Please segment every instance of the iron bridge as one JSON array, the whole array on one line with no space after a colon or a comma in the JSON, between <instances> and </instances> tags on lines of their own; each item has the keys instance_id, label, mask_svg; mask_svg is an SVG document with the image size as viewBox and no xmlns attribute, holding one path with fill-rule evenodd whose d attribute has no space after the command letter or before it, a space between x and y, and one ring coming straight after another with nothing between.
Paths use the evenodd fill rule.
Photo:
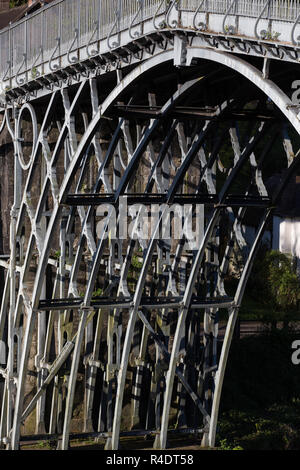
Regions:
<instances>
[{"instance_id":1,"label":"iron bridge","mask_svg":"<svg viewBox=\"0 0 300 470\"><path fill-rule=\"evenodd\" d=\"M269 227L285 187L299 171L300 111L298 97L300 62L300 0L57 0L0 32L0 134L13 144L13 197L10 216L10 250L0 258L4 282L0 318L0 392L1 402L0 437L2 447L15 450L27 439L57 439L59 449L68 449L72 436L105 438L106 449L118 449L121 436L152 436L157 449L166 449L168 436L179 432L198 436L204 446L214 447L224 374L235 326L244 293L265 229ZM184 208L199 236L190 241L185 227L175 236L175 222L181 221L180 208ZM226 319L224 341L218 341L219 318ZM74 424L78 408L82 412L79 431ZM280 182L275 188L267 182L280 173ZM125 222L131 229L124 237L119 236ZM153 223L146 237L144 231L150 215ZM169 225L170 236L162 236L161 227ZM252 238L245 228L255 221ZM34 431L27 431L34 420Z\"/></svg>"}]
</instances>

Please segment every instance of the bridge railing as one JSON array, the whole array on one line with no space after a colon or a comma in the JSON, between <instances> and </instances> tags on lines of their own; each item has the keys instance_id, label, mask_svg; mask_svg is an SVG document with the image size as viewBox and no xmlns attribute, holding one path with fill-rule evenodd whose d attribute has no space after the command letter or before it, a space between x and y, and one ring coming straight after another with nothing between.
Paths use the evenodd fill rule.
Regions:
<instances>
[{"instance_id":1,"label":"bridge railing","mask_svg":"<svg viewBox=\"0 0 300 470\"><path fill-rule=\"evenodd\" d=\"M78 59L78 50L83 47L89 47L103 39L107 39L109 47L117 46L117 36L120 32L128 29L132 38L136 36L146 20L165 14L172 9L177 10L179 15L185 12L216 14L254 17L260 19L266 18L297 23L300 19L300 0L147 0L57 0L49 5L0 31L0 84L5 87L7 81L13 78L20 85L35 78L40 74L37 68L44 64L53 64L53 71L60 67L60 60L63 55L67 55L68 61L74 64Z\"/></svg>"},{"instance_id":2,"label":"bridge railing","mask_svg":"<svg viewBox=\"0 0 300 470\"><path fill-rule=\"evenodd\" d=\"M244 16L267 18L286 21L295 21L300 13L300 2L297 0L270 0L269 2L265 0L184 0L180 0L178 3L181 10L194 11L199 8L199 12L204 12L224 14L228 13Z\"/></svg>"}]
</instances>

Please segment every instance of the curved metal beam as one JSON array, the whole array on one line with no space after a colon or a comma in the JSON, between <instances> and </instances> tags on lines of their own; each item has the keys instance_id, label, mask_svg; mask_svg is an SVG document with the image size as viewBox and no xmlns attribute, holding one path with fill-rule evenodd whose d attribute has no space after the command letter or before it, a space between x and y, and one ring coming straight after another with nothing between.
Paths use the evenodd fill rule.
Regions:
<instances>
[{"instance_id":1,"label":"curved metal beam","mask_svg":"<svg viewBox=\"0 0 300 470\"><path fill-rule=\"evenodd\" d=\"M61 208L60 204L63 203L70 187L71 182L77 170L81 160L91 141L98 127L102 116L114 101L127 87L148 70L158 64L172 59L172 51L166 51L159 54L132 71L116 88L105 101L97 114L93 119L84 137L80 143L68 170L64 181L58 195L56 204L51 218L49 224L43 251L40 258L35 282L32 300L32 312L31 319L34 320L34 312L38 305L42 285L41 285L46 263L49 253L50 240L59 219L61 212ZM257 69L236 57L230 56L224 53L220 53L203 49L196 49L196 56L200 58L207 58L223 64L236 70L254 83L267 94L268 94L287 117L299 133L299 120L294 111L286 106L290 101L278 87L271 82L263 79ZM28 351L28 344L32 331L32 322L29 317L29 324L26 336L26 345L23 351L21 365L26 366ZM22 378L19 384L15 420L18 421L23 398L22 394L23 380ZM56 148L56 156L66 133L66 129L62 129L60 143ZM13 431L13 444L15 448L18 444L18 431ZM122 183L122 189L128 182L128 171ZM188 53L192 59L195 55L195 49L189 49ZM149 259L151 259L151 251L155 245L149 246ZM56 163L56 158L52 158L52 165ZM142 277L139 281L140 286L143 284ZM184 175L184 170L182 170L180 175ZM122 190L117 193L122 195Z\"/></svg>"}]
</instances>

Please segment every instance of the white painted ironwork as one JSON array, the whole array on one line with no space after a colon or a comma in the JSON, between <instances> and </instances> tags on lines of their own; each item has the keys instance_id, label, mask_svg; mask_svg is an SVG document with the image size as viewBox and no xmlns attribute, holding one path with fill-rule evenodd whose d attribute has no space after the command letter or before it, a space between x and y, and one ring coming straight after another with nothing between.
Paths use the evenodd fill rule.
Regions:
<instances>
[{"instance_id":1,"label":"white painted ironwork","mask_svg":"<svg viewBox=\"0 0 300 470\"><path fill-rule=\"evenodd\" d=\"M54 381L49 432L61 438L61 449L68 449L78 369L84 344L83 365L86 373L84 407L84 432L93 432L95 413L99 416L98 434L105 430L106 448L118 449L129 364L135 371L132 380L132 428L141 423L141 386L145 372L150 373L146 385L149 401L145 434L155 427L155 448L166 449L173 391L178 390L178 421L181 430L185 427L184 396L189 395L201 417L194 421L205 445L214 446L221 392L229 349L245 286L264 230L273 210L261 175L263 159L270 153L273 142L268 142L258 162L255 153L262 138L274 127L274 136L279 125L278 114L262 114L244 114L245 119L262 120L262 125L242 143L234 119L248 101L247 91L255 89L277 107L286 123L300 134L299 108L276 82L266 78L268 71L266 63L263 72L247 61L247 52L298 62L299 50L292 45L299 41L300 1L274 0L56 0L50 5L0 32L0 80L18 90L6 89L22 99L17 104L13 99L3 114L0 134L6 126L15 147L14 201L11 216L9 261L0 260L7 273L0 313L0 366L0 374L4 379L0 417L0 444L15 450L19 448L23 421L36 407L36 434L45 435L46 387ZM120 225L120 216L113 222L114 211L110 210L105 223L95 238L93 205L86 204L86 197L111 197L116 205L124 194L139 198L138 188L147 197L159 196L168 203L162 206L149 241L138 240L141 248L137 253L141 263L134 292L129 285L129 271L136 256L137 240L128 240L125 245L112 235L106 238L107 224ZM247 205L251 206L251 191L245 187L237 216L228 202L229 192L247 161L252 169L248 184L261 206L261 222L247 259L234 298L227 297L224 282L235 240L241 251L247 245L242 232L242 221ZM175 246L157 238L161 220L169 218L168 205L178 196L208 196L201 210L201 243L184 255L185 235L181 234ZM219 70L196 67L201 63L215 64L238 76L243 84L230 94L222 93L216 107L199 109L203 122L188 99L192 95L201 97L211 78L220 74ZM195 325L200 321L199 310L204 311L203 360L192 363L197 383L190 385L188 349L194 344ZM116 82L107 87L98 74L100 59L105 54L133 65L125 75L116 65ZM175 80L157 96L152 90L153 70L169 76L164 70L184 65L180 84ZM30 403L25 405L26 388L35 330L38 336L34 367L37 375L36 392ZM232 231L224 255L219 257L220 236L218 230L221 213L227 207ZM219 366L217 359L218 311L227 308L229 316ZM284 140L289 170L274 197L275 204L282 187L299 163L286 133ZM35 95L29 104L21 95L34 79L48 95L48 102ZM98 305L92 302L99 272L104 267L106 281ZM231 167L224 167L219 152L230 136L232 151ZM140 97L150 105L143 116L144 128L130 116L142 112ZM100 372L102 382L100 410L95 405L96 379ZM281 45L277 56L277 27L289 39L289 48ZM155 357L147 364L147 343L150 336L155 342ZM24 140L25 117L31 131L30 153ZM48 267L53 268L51 296L45 286ZM217 194L216 167L226 176ZM155 280L155 296L148 293L148 275ZM107 360L99 354L105 335L107 346ZM192 63L195 67L195 76L183 75ZM213 134L215 143L206 156L206 146ZM176 310L176 323L167 319L170 310ZM162 137L160 131L172 114L170 125ZM72 69L78 87L69 88ZM62 382L63 363L72 360L66 367L66 381ZM185 129L186 113L190 113L191 129ZM219 138L219 122L224 119L225 130ZM117 55L131 45L129 57ZM230 54L235 46L245 55ZM195 173L189 187L188 172ZM158 310L152 320L148 310ZM137 334L138 321L142 325L141 335ZM252 42L242 42L247 34ZM39 80L48 74L49 82ZM146 173L138 173L144 164ZM98 67L88 68L89 61ZM257 41L264 36L269 42ZM187 110L177 106L186 103ZM137 232L138 217L133 226ZM67 73L54 73L65 68ZM84 193L87 185L91 194Z\"/></svg>"},{"instance_id":2,"label":"white painted ironwork","mask_svg":"<svg viewBox=\"0 0 300 470\"><path fill-rule=\"evenodd\" d=\"M44 74L46 70L52 71L62 68L62 57L66 55L69 63L74 63L81 60L80 48L99 52L100 47L99 42L107 39L107 45L109 49L120 46L119 34L129 29L130 38L142 35L144 23L153 19L153 30L158 27L162 29L179 26L190 31L198 28L194 16L206 14L209 30L217 33L221 31L220 26L224 20L224 15L237 24L240 18L240 23L235 30L224 24L225 32L251 37L264 33L267 38L273 40L281 39L286 42L297 43L299 38L295 36L300 14L300 0L202 0L176 0L172 2L164 0L57 0L49 5L0 31L0 78L3 88L11 88L28 82ZM269 27L262 23L262 28L250 21L245 35L243 17L270 22ZM219 15L223 16L221 23L217 20ZM205 29L202 17L201 30ZM156 16L160 16L160 21L155 22Z\"/></svg>"}]
</instances>

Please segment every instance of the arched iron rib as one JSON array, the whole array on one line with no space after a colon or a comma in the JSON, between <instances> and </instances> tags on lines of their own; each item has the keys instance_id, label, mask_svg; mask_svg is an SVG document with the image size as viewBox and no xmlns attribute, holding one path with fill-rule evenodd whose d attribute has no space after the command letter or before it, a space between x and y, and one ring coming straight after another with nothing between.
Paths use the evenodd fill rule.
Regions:
<instances>
[{"instance_id":1,"label":"arched iron rib","mask_svg":"<svg viewBox=\"0 0 300 470\"><path fill-rule=\"evenodd\" d=\"M92 140L94 135L98 128L101 115L112 103L123 90L124 85L130 84L140 76L141 71L133 70L124 80L109 96L103 104L101 109L93 119L89 127L85 138L81 140L73 159L70 164L64 181L60 190L55 207L48 225L44 246L39 262L33 291L31 312L28 318L28 320L21 360L20 369L21 370L17 394L13 428L12 433L12 448L18 448L20 432L20 421L23 403L26 372L26 368L30 347L30 343L33 332L35 316L39 301L45 270L50 248L50 240L61 215L62 207L59 202L63 203L81 160ZM51 165L55 164L64 139L67 133L67 125L65 121L63 126L52 157ZM87 82L86 79L80 86L69 111L70 116L71 115ZM158 60L156 56L142 66L142 70L146 71ZM169 61L172 57L171 52L166 52L165 56Z\"/></svg>"},{"instance_id":2,"label":"arched iron rib","mask_svg":"<svg viewBox=\"0 0 300 470\"><path fill-rule=\"evenodd\" d=\"M172 59L172 51L168 51L154 58L153 62L149 61L141 66L138 71L134 70L123 81L122 86L118 86L105 101L102 107L94 117L82 140L77 148L73 159L68 170L64 181L57 195L52 217L51 217L39 262L32 300L32 306L29 305L30 314L28 320L28 326L26 331L24 347L22 354L21 365L24 371L20 377L17 395L16 410L15 419L14 423L18 423L22 409L24 385L24 374L26 374L26 367L35 314L38 307L45 267L49 254L49 247L53 234L61 215L61 210L60 205L64 203L66 195L67 195L73 178L98 128L102 115L125 88L138 78L140 73L143 73L156 64L159 59L160 62ZM205 57L228 66L236 70L248 78L273 99L276 99L276 104L288 118L299 133L299 123L296 113L291 108L287 108L286 105L289 101L287 97L283 94L281 90L269 81L263 80L256 69L226 54L202 50L198 57ZM56 164L59 151L67 133L67 125L63 127L51 161L49 164L49 169L53 169L54 164ZM129 178L125 171L124 178L117 192L118 197L124 193L124 189L128 183ZM17 448L19 436L19 431L15 426L13 429L13 447ZM147 262L150 262L155 246L154 240L152 246L150 243L148 254ZM138 313L140 291L135 298L136 304L132 311ZM188 51L189 57L197 56L197 51L193 50L192 52ZM130 169L134 170L138 164L138 157ZM114 436L114 444L116 444L116 438L118 434L116 429ZM76 368L77 357L74 362L73 372ZM139 282L140 289L144 281L142 278ZM176 184L180 184L180 179L179 177ZM144 275L148 271L146 265ZM127 340L129 349L131 343ZM169 192L168 197L173 197ZM184 175L184 170L181 171L182 175ZM29 266L27 260L25 265Z\"/></svg>"},{"instance_id":3,"label":"arched iron rib","mask_svg":"<svg viewBox=\"0 0 300 470\"><path fill-rule=\"evenodd\" d=\"M127 329L123 350L122 361L119 372L118 379L118 385L117 398L115 408L114 422L112 440L112 449L117 450L118 448L120 427L120 417L125 384L126 373L128 362L128 358L133 335L134 328L138 312L145 280L148 269L150 265L157 240L156 240L160 225L166 213L167 206L165 206L160 216L148 246L146 254L138 282L133 302L134 306L130 313L130 318ZM190 150L178 172L183 176L186 172L189 166L185 162L190 162L197 151L199 149L208 133L212 130L214 123L210 123L207 127L205 132L202 133L197 142ZM172 199L178 187L178 182L173 183L167 195L168 202L172 201ZM225 103L223 111L227 108Z\"/></svg>"},{"instance_id":4,"label":"arched iron rib","mask_svg":"<svg viewBox=\"0 0 300 470\"><path fill-rule=\"evenodd\" d=\"M176 340L174 340L170 368L168 373L167 390L166 389L165 403L162 420L161 437L161 448L165 448L166 442L168 422L168 416L172 391L172 387L174 376L174 368L176 363L177 357L176 357L179 345L180 333L180 328L184 321L187 313L187 307L191 293L191 291L188 287L186 291L184 305L180 313L179 320L176 332ZM196 274L200 266L203 256L203 242L202 246L198 252L196 261L192 270L192 274L189 278L189 287L193 286L193 278ZM214 217L211 220L206 232L205 239L207 241L212 233L213 229L216 224L217 217L218 215L216 210ZM228 343L230 343L230 333L234 326L234 315L228 327ZM226 194L230 185L229 181L227 181L221 193L221 198L223 198ZM290 120L299 132L299 122L297 123L294 118L295 114L290 114ZM230 175L230 181L234 178L238 172L238 164L235 170ZM284 109L284 100L277 103L282 110ZM267 91L261 82L260 87L267 95ZM269 88L273 91L274 84L270 84ZM277 90L279 95L283 97L281 90ZM236 67L239 63L240 59L236 59ZM214 413L216 413L216 404L214 408ZM213 446L213 440L209 441ZM241 73L238 66L236 69ZM293 169L288 171L292 174ZM255 85L259 86L257 80ZM286 95L284 99L288 99Z\"/></svg>"},{"instance_id":5,"label":"arched iron rib","mask_svg":"<svg viewBox=\"0 0 300 470\"><path fill-rule=\"evenodd\" d=\"M40 295L43 283L46 266L46 258L42 264L42 272L38 279L36 278L35 286L37 283L38 296L33 291L33 300L28 318L21 359L20 370L20 375L18 385L15 409L12 433L12 449L17 449L19 444L20 428L20 422L22 411L24 395L24 390L27 367L27 363L34 326L35 319ZM52 159L52 164L55 164L63 141L67 132L67 125L65 123L60 134ZM79 88L70 111L70 115L77 102L86 84L84 81ZM41 259L46 250L48 254L50 247L44 246L41 256L40 261L41 264ZM61 208L56 203L54 211L55 214L60 213ZM45 198L45 193L48 189L47 184L43 186L45 191L41 196L41 200ZM26 184L28 184L33 174L33 167L32 167ZM53 102L55 98L56 93L51 101L51 107L49 113L52 108ZM48 114L44 121L44 125L46 124L49 118ZM37 153L37 146L36 151L35 156ZM36 217L40 215L38 213Z\"/></svg>"},{"instance_id":6,"label":"arched iron rib","mask_svg":"<svg viewBox=\"0 0 300 470\"><path fill-rule=\"evenodd\" d=\"M92 270L89 279L84 301L84 305L89 305L97 274L102 255L105 230L103 231L102 237L98 244L97 251L94 257ZM155 120L148 128L139 144L130 161L134 163L130 170L130 174L132 177L132 168L136 168L137 163L146 147L152 134L156 130L159 120ZM168 103L163 107L162 116L170 111L170 107L174 107L178 99L192 87L197 83L199 83L198 79L190 82L181 88L179 92L175 94L175 98L170 99ZM128 179L125 171L125 174L120 183L117 193L122 195L128 184ZM68 409L65 419L70 420L70 409ZM115 196L115 202L118 201L119 196ZM66 424L65 429L70 429ZM70 393L72 393L72 389L70 386ZM66 446L67 440L66 439L65 444Z\"/></svg>"},{"instance_id":7,"label":"arched iron rib","mask_svg":"<svg viewBox=\"0 0 300 470\"><path fill-rule=\"evenodd\" d=\"M181 337L181 333L191 301L193 290L200 267L202 263L206 248L219 219L220 213L220 207L215 209L214 213L209 223L193 264L182 304L179 314L171 355L169 369L167 375L164 405L161 428L160 445L163 450L166 446L167 434L170 407L177 359ZM233 168L224 185L219 195L219 203L221 204L225 199L232 184L237 177L240 169L252 152L254 147L258 142L267 130L267 126L263 124L256 138L252 139Z\"/></svg>"}]
</instances>

